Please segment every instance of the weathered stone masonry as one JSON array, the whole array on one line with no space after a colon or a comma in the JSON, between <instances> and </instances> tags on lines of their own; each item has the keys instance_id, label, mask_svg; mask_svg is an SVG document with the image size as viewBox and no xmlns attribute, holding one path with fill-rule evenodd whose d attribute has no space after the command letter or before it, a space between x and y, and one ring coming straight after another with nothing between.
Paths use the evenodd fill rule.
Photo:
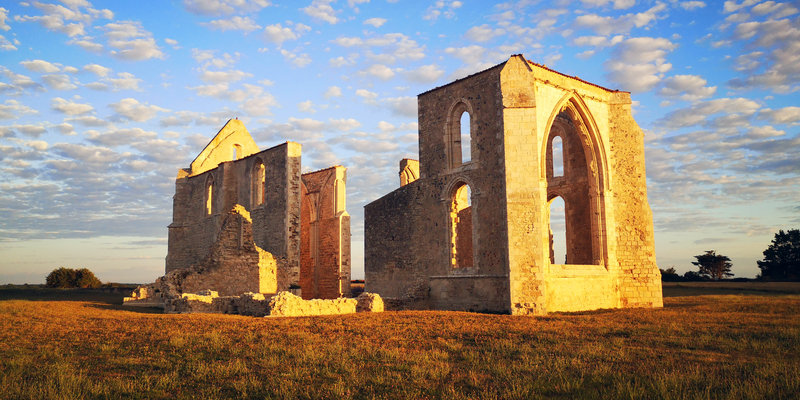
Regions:
<instances>
[{"instance_id":1,"label":"weathered stone masonry","mask_svg":"<svg viewBox=\"0 0 800 400\"><path fill-rule=\"evenodd\" d=\"M165 274L149 291L160 290L169 291L171 297L203 290L211 290L223 296L236 296L248 292L271 295L286 290L298 291L306 298L335 298L350 295L350 220L345 208L346 168L339 166L301 175L301 145L290 141L261 152L240 120L234 118L225 125L191 164L190 168L180 170L176 179L176 190L173 202L173 222L169 226L169 238ZM143 301L150 294L145 287L136 295Z\"/></svg>"},{"instance_id":2,"label":"weathered stone masonry","mask_svg":"<svg viewBox=\"0 0 800 400\"><path fill-rule=\"evenodd\" d=\"M661 307L660 275L655 262L652 218L646 195L643 134L631 115L630 93L609 90L534 64L518 55L499 65L418 96L420 161L402 160L400 167L400 188L365 206L365 258L366 290L381 294L391 304L404 307L505 312L525 314L621 307ZM566 260L553 260L550 203L557 196L565 203L567 250ZM563 155L563 174L554 171L553 142L560 143Z\"/></svg>"}]
</instances>

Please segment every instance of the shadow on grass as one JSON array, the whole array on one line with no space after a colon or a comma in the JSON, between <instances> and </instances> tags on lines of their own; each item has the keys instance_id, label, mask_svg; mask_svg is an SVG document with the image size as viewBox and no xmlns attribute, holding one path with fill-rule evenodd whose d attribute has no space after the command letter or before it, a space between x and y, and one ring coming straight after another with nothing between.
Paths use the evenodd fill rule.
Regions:
<instances>
[{"instance_id":1,"label":"shadow on grass","mask_svg":"<svg viewBox=\"0 0 800 400\"><path fill-rule=\"evenodd\" d=\"M49 288L38 286L13 286L11 287L0 287L0 301L5 300L51 301L82 301L121 305L124 297L130 293L131 289L125 288L72 289L67 289Z\"/></svg>"}]
</instances>

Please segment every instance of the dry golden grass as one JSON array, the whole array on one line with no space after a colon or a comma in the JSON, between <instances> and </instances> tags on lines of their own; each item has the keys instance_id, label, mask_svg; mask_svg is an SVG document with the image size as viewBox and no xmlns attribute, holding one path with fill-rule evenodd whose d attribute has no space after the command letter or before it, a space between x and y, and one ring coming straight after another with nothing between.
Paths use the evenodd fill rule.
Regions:
<instances>
[{"instance_id":1,"label":"dry golden grass","mask_svg":"<svg viewBox=\"0 0 800 400\"><path fill-rule=\"evenodd\" d=\"M7 398L399 398L657 398L676 399L699 398L797 398L800 391L800 296L692 296L667 298L663 309L602 311L552 315L536 318L449 312L394 312L306 318L258 318L224 315L168 315L131 310L113 304L110 294L82 300L89 292L66 292L72 301L55 301L42 294L4 294L0 294L0 333L0 397Z\"/></svg>"}]
</instances>

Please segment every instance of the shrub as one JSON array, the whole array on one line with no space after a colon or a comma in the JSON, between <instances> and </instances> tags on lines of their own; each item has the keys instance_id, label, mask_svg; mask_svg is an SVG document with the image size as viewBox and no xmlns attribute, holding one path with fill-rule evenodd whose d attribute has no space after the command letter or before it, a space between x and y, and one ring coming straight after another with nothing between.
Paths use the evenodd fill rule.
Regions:
<instances>
[{"instance_id":1,"label":"shrub","mask_svg":"<svg viewBox=\"0 0 800 400\"><path fill-rule=\"evenodd\" d=\"M61 267L53 270L46 278L46 286L53 288L99 288L102 284L88 268L74 269Z\"/></svg>"}]
</instances>

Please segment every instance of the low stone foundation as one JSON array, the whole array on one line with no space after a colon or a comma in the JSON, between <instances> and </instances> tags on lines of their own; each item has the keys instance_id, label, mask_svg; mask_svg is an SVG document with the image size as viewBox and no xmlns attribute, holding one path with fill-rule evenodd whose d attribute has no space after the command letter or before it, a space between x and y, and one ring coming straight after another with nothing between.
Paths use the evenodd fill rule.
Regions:
<instances>
[{"instance_id":1,"label":"low stone foundation","mask_svg":"<svg viewBox=\"0 0 800 400\"><path fill-rule=\"evenodd\" d=\"M179 296L166 299L163 303L154 302L152 298L135 299L131 297L125 299L124 305L133 306L162 306L166 313L218 313L244 315L260 317L267 316L313 316L347 314L359 312L380 312L385 311L383 301L379 295L371 293L363 293L356 298L318 299L305 300L287 291L281 292L274 296L267 297L259 293L245 293L239 296L219 296L217 291L204 290L197 293L184 293Z\"/></svg>"}]
</instances>

